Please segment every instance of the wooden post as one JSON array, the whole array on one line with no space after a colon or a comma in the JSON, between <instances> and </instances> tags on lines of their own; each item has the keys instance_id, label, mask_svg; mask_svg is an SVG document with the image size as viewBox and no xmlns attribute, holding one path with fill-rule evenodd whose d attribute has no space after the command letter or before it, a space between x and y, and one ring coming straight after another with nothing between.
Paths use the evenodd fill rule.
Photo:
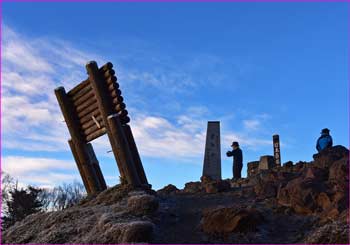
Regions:
<instances>
[{"instance_id":1,"label":"wooden post","mask_svg":"<svg viewBox=\"0 0 350 245\"><path fill-rule=\"evenodd\" d=\"M73 141L71 139L69 140L68 141L69 145L74 158L80 174L84 185L87 192L87 194L91 194L92 192L87 179L86 178L83 167L83 165L80 161L75 148Z\"/></svg>"},{"instance_id":2,"label":"wooden post","mask_svg":"<svg viewBox=\"0 0 350 245\"><path fill-rule=\"evenodd\" d=\"M146 176L141 160L135 141L132 132L131 127L128 125L123 125L123 130L127 140L136 169L141 182L144 185L148 185L148 182Z\"/></svg>"},{"instance_id":3,"label":"wooden post","mask_svg":"<svg viewBox=\"0 0 350 245\"><path fill-rule=\"evenodd\" d=\"M118 155L124 165L125 176L128 183L134 186L141 186L141 181L137 172L132 156L129 146L128 142L124 134L123 129L117 114L111 114L107 119L109 128L109 132L113 138L111 142L112 148L115 155Z\"/></svg>"},{"instance_id":4,"label":"wooden post","mask_svg":"<svg viewBox=\"0 0 350 245\"><path fill-rule=\"evenodd\" d=\"M275 134L277 135L273 135L273 143L274 155L275 165L277 166L281 166L281 162L280 147L279 135Z\"/></svg>"},{"instance_id":5,"label":"wooden post","mask_svg":"<svg viewBox=\"0 0 350 245\"><path fill-rule=\"evenodd\" d=\"M87 151L89 155L90 161L97 176L102 189L103 190L107 189L107 186L101 170L99 164L98 160L97 159L92 146L91 143L88 143L87 146Z\"/></svg>"},{"instance_id":6,"label":"wooden post","mask_svg":"<svg viewBox=\"0 0 350 245\"><path fill-rule=\"evenodd\" d=\"M140 185L140 180L137 174L127 141L123 132L119 118L116 116L110 116L115 113L111 99L109 97L107 85L101 78L96 62L92 61L87 64L86 67L92 87L93 87L98 104L100 113L101 113L107 132L118 167L122 178L126 179L129 184L135 187Z\"/></svg>"},{"instance_id":7,"label":"wooden post","mask_svg":"<svg viewBox=\"0 0 350 245\"><path fill-rule=\"evenodd\" d=\"M74 111L73 106L66 93L64 87L59 87L55 89L55 94L60 106L63 115L73 142L74 147L76 154L77 160L78 158L77 164L81 164L83 168L84 176L89 187L89 191L92 193L98 192L102 189L98 181L97 176L95 172L89 170L90 168L89 163L90 165L90 160L86 150L86 143L81 133L80 134L80 129L78 124L78 120Z\"/></svg>"}]
</instances>

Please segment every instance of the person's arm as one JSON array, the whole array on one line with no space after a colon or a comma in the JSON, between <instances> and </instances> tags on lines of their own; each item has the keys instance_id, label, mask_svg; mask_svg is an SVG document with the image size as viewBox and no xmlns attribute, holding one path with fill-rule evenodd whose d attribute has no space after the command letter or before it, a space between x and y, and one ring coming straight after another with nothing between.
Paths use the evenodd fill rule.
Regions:
<instances>
[{"instance_id":1,"label":"person's arm","mask_svg":"<svg viewBox=\"0 0 350 245\"><path fill-rule=\"evenodd\" d=\"M227 151L226 155L228 156L226 157L230 157L233 156L233 151Z\"/></svg>"},{"instance_id":2,"label":"person's arm","mask_svg":"<svg viewBox=\"0 0 350 245\"><path fill-rule=\"evenodd\" d=\"M319 137L316 144L316 148L319 153L321 149L320 150L319 142L320 138Z\"/></svg>"}]
</instances>

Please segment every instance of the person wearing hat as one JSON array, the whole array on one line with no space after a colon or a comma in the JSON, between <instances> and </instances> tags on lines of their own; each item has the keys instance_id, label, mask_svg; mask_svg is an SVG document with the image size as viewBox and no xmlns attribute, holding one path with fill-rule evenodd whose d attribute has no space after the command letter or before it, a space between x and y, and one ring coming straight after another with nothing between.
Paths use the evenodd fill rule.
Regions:
<instances>
[{"instance_id":1,"label":"person wearing hat","mask_svg":"<svg viewBox=\"0 0 350 245\"><path fill-rule=\"evenodd\" d=\"M238 179L241 178L241 172L243 165L243 160L242 151L239 147L239 143L237 142L233 142L231 146L232 146L233 150L231 151L227 151L226 155L229 157L233 156L233 177L234 179Z\"/></svg>"},{"instance_id":2,"label":"person wearing hat","mask_svg":"<svg viewBox=\"0 0 350 245\"><path fill-rule=\"evenodd\" d=\"M316 145L316 149L320 152L325 149L333 146L333 142L332 138L329 133L331 131L327 128L323 128L321 132L321 136L318 139Z\"/></svg>"}]
</instances>

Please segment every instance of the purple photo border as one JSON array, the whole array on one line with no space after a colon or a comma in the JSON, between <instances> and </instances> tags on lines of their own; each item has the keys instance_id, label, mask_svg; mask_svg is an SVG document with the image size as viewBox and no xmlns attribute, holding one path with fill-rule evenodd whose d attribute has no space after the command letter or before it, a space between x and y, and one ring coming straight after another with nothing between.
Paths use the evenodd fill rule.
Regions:
<instances>
[{"instance_id":1,"label":"purple photo border","mask_svg":"<svg viewBox=\"0 0 350 245\"><path fill-rule=\"evenodd\" d=\"M204 2L260 2L299 2L348 2L348 28L347 32L348 36L348 75L348 100L347 102L348 108L350 103L350 39L350 0L99 0L37 0L0 0L0 171L2 170L1 165L2 167L2 102L1 98L2 94L2 37L2 3L5 2L55 2L164 2L162 3L169 2L199 2L197 3ZM350 114L348 110L348 139L350 143ZM0 244L2 244L2 220L0 216ZM0 192L1 198L2 196L2 184L0 180ZM0 212L2 209L2 198L0 199ZM348 212L347 221L349 224L350 216ZM32 245L36 245L38 244L28 243L26 244ZM86 244L74 244L77 245L88 245ZM93 244L96 245L106 245L104 244ZM240 244L243 245L253 245L251 244ZM182 244L173 244L176 245L184 245ZM268 244L259 244L262 245L270 245ZM350 202L350 194L349 196L349 204ZM290 244L282 244L285 245L292 245ZM186 244L189 245L195 245L193 244ZM219 245L225 245L224 243ZM350 152L349 155L350 158ZM350 169L349 172L350 175Z\"/></svg>"},{"instance_id":2,"label":"purple photo border","mask_svg":"<svg viewBox=\"0 0 350 245\"><path fill-rule=\"evenodd\" d=\"M169 2L199 2L197 3L204 2L214 2L212 3L221 2L258 2L256 3L261 2L261 3L266 2L291 2L289 3L296 2L350 2L350 0L0 0L0 2L33 2L31 3L38 2L160 2L164 3Z\"/></svg>"}]
</instances>

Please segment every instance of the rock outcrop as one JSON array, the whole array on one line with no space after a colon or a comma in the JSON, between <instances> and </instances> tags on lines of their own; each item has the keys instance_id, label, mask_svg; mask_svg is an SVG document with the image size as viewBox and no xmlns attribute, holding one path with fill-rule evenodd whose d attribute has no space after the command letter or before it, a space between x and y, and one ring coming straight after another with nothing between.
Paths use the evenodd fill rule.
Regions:
<instances>
[{"instance_id":1,"label":"rock outcrop","mask_svg":"<svg viewBox=\"0 0 350 245\"><path fill-rule=\"evenodd\" d=\"M201 227L204 232L209 234L216 235L223 235L234 232L241 232L256 231L257 226L263 222L263 217L261 213L257 210L252 208L240 207L227 207L223 208L217 208L203 211L203 217L201 221Z\"/></svg>"},{"instance_id":2,"label":"rock outcrop","mask_svg":"<svg viewBox=\"0 0 350 245\"><path fill-rule=\"evenodd\" d=\"M97 196L92 196L84 200L79 205L62 211L34 214L17 223L4 232L2 238L2 243L79 243L92 244L101 243L105 244L112 243L145 243L150 242L153 236L154 225L149 217L158 209L158 200L147 191L131 192L127 186L119 186L109 189L101 193Z\"/></svg>"}]
</instances>

